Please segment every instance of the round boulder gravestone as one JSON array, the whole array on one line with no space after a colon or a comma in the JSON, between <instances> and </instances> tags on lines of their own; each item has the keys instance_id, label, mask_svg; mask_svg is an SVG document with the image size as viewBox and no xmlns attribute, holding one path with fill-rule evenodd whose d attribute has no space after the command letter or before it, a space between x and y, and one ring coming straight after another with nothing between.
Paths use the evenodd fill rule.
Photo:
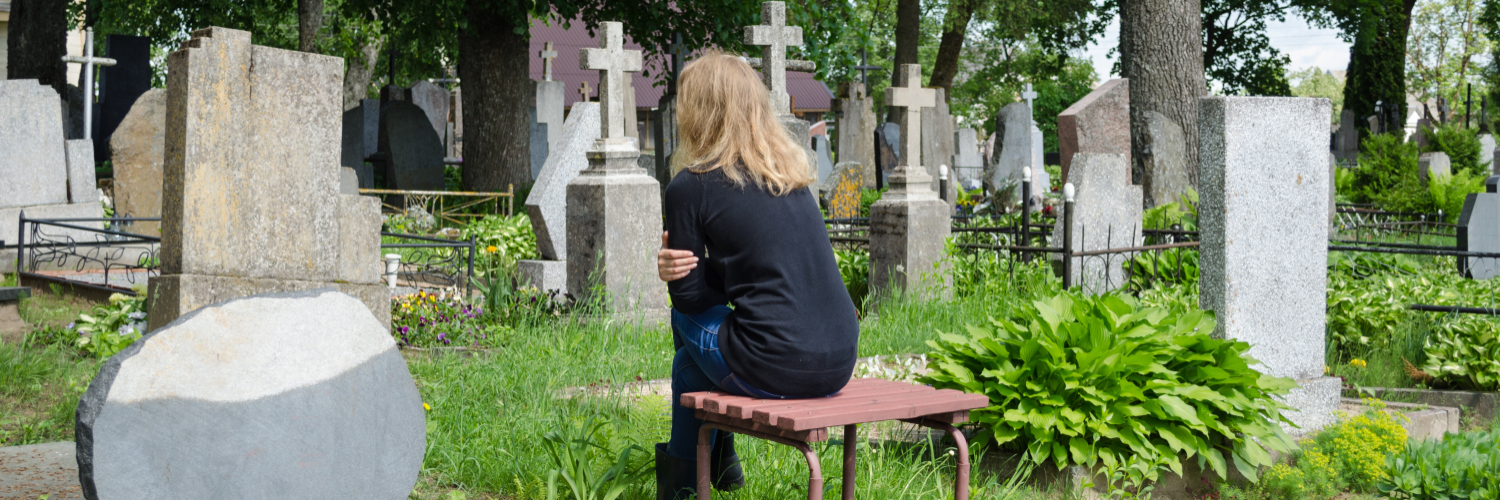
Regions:
<instances>
[{"instance_id":1,"label":"round boulder gravestone","mask_svg":"<svg viewBox=\"0 0 1500 500\"><path fill-rule=\"evenodd\" d=\"M416 481L425 450L425 417L422 401L393 339L360 300L330 288L310 291L259 295L236 299L194 311L150 333L105 363L78 405L76 427L79 476L87 499L142 498L165 499L235 498L255 499L320 498L407 499Z\"/></svg>"}]
</instances>

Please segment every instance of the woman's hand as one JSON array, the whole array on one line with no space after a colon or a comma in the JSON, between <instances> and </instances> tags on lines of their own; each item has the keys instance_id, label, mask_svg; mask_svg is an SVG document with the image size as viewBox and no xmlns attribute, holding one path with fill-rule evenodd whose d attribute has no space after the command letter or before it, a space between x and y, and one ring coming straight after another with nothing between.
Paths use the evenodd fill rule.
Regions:
<instances>
[{"instance_id":1,"label":"woman's hand","mask_svg":"<svg viewBox=\"0 0 1500 500\"><path fill-rule=\"evenodd\" d=\"M658 253L658 267L660 279L665 282L670 282L687 276L692 269L696 268L698 258L689 250L674 250L668 249L668 233L664 232L662 238L662 246Z\"/></svg>"}]
</instances>

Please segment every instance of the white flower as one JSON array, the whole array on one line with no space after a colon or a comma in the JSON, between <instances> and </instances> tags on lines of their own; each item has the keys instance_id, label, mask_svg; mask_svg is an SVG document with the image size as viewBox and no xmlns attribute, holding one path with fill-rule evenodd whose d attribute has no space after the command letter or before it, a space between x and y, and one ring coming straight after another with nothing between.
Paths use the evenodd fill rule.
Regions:
<instances>
[{"instance_id":1,"label":"white flower","mask_svg":"<svg viewBox=\"0 0 1500 500\"><path fill-rule=\"evenodd\" d=\"M131 319L138 320L146 318L147 314L144 312L133 312L126 315Z\"/></svg>"}]
</instances>

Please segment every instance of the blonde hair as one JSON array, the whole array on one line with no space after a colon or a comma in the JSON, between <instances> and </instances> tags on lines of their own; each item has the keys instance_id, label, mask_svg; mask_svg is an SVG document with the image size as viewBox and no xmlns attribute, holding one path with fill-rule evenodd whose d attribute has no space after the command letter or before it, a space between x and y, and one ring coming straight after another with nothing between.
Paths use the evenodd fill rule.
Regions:
<instances>
[{"instance_id":1,"label":"blonde hair","mask_svg":"<svg viewBox=\"0 0 1500 500\"><path fill-rule=\"evenodd\" d=\"M688 64L681 73L677 103L679 144L674 163L678 167L689 165L689 170L699 174L720 168L737 187L752 182L778 197L813 183L805 151L785 130L771 104L768 92L753 69L739 57L712 50Z\"/></svg>"}]
</instances>

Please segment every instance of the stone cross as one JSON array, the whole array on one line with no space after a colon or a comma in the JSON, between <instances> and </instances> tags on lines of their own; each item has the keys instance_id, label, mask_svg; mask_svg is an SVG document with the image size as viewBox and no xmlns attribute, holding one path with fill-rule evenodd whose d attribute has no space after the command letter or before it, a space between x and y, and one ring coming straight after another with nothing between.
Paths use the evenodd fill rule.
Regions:
<instances>
[{"instance_id":1,"label":"stone cross","mask_svg":"<svg viewBox=\"0 0 1500 500\"><path fill-rule=\"evenodd\" d=\"M1027 127L1031 126L1035 119L1034 114L1034 101L1039 95L1033 91L1032 83L1026 83L1021 96L1027 103L1026 109L1027 121ZM1039 170L1038 165L1040 159L1033 154L1029 162L1029 166L1035 171ZM1031 135L1027 133L1027 151L1035 148L1030 143Z\"/></svg>"},{"instance_id":2,"label":"stone cross","mask_svg":"<svg viewBox=\"0 0 1500 500\"><path fill-rule=\"evenodd\" d=\"M867 70L879 70L883 69L882 67L869 65L867 61L867 49L863 48L861 50L861 62L859 66L854 67L854 69L859 70L861 74L861 84L868 85L867 76Z\"/></svg>"},{"instance_id":3,"label":"stone cross","mask_svg":"<svg viewBox=\"0 0 1500 500\"><path fill-rule=\"evenodd\" d=\"M111 58L95 58L93 50L93 37L92 28L85 29L84 55L80 57L76 56L65 56L61 59L68 63L82 64L83 74L83 79L88 87L84 89L85 98L83 104L83 139L91 139L92 105L94 98L94 89L93 66L112 66L116 64L116 60Z\"/></svg>"},{"instance_id":4,"label":"stone cross","mask_svg":"<svg viewBox=\"0 0 1500 500\"><path fill-rule=\"evenodd\" d=\"M642 53L638 50L623 50L623 25L618 22L605 22L600 24L602 29L600 44L600 48L585 48L580 50L580 68L588 70L598 70L600 74L599 98L601 114L601 141L630 140L625 131L625 93L627 89L624 83L625 72L638 72L642 70Z\"/></svg>"},{"instance_id":5,"label":"stone cross","mask_svg":"<svg viewBox=\"0 0 1500 500\"><path fill-rule=\"evenodd\" d=\"M921 108L934 107L936 103L936 93L934 89L920 87L921 73L920 64L903 64L901 70L906 76L906 85L902 87L890 87L886 94L886 105L906 108L906 118L901 125L902 152L898 166L915 166L920 163L921 146L920 137Z\"/></svg>"},{"instance_id":6,"label":"stone cross","mask_svg":"<svg viewBox=\"0 0 1500 500\"><path fill-rule=\"evenodd\" d=\"M1027 101L1028 110L1033 108L1033 102L1038 96L1038 93L1034 92L1031 84L1027 82L1021 95L1022 98Z\"/></svg>"},{"instance_id":7,"label":"stone cross","mask_svg":"<svg viewBox=\"0 0 1500 500\"><path fill-rule=\"evenodd\" d=\"M544 49L539 53L544 63L544 81L552 81L552 64L553 60L558 54L554 49L553 42L545 42Z\"/></svg>"},{"instance_id":8,"label":"stone cross","mask_svg":"<svg viewBox=\"0 0 1500 500\"><path fill-rule=\"evenodd\" d=\"M587 81L581 83L579 90L583 102L589 102L592 95L592 90L589 85Z\"/></svg>"},{"instance_id":9,"label":"stone cross","mask_svg":"<svg viewBox=\"0 0 1500 500\"><path fill-rule=\"evenodd\" d=\"M770 91L771 101L779 114L790 114L790 97L786 90L786 47L803 45L801 26L785 26L785 4L781 2L762 2L762 25L748 26L745 31L745 44L763 46L762 67L763 80Z\"/></svg>"}]
</instances>

